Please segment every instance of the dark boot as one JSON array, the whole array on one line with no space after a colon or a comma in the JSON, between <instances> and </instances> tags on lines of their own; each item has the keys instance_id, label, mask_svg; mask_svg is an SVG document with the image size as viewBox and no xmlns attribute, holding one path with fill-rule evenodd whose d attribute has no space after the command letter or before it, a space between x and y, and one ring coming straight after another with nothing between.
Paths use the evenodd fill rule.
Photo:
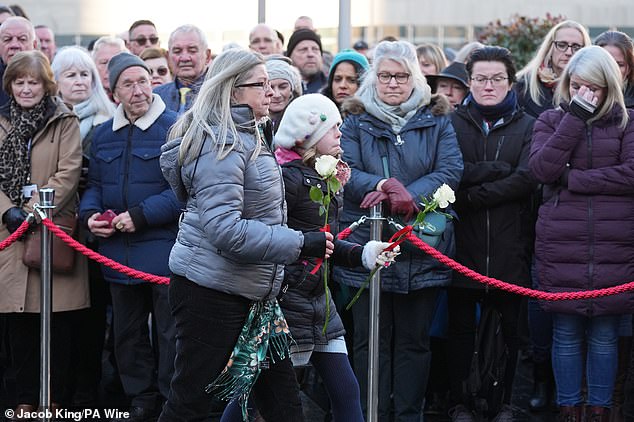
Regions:
<instances>
[{"instance_id":1,"label":"dark boot","mask_svg":"<svg viewBox=\"0 0 634 422\"><path fill-rule=\"evenodd\" d=\"M610 408L603 407L599 406L586 406L585 411L585 422L608 422L610 418Z\"/></svg>"},{"instance_id":2,"label":"dark boot","mask_svg":"<svg viewBox=\"0 0 634 422\"><path fill-rule=\"evenodd\" d=\"M558 422L582 422L582 406L560 406L559 411Z\"/></svg>"},{"instance_id":3,"label":"dark boot","mask_svg":"<svg viewBox=\"0 0 634 422\"><path fill-rule=\"evenodd\" d=\"M551 362L549 360L545 362L535 363L533 368L534 386L532 395L529 399L529 409L532 411L541 411L545 410L549 407L551 400L553 391L554 381Z\"/></svg>"}]
</instances>

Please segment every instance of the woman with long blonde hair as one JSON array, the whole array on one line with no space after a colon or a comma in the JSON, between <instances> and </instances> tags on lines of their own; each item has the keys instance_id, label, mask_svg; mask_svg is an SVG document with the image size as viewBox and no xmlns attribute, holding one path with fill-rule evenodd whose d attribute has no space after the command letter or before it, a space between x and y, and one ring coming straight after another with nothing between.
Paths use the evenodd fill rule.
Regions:
<instances>
[{"instance_id":1,"label":"woman with long blonde hair","mask_svg":"<svg viewBox=\"0 0 634 422\"><path fill-rule=\"evenodd\" d=\"M528 114L537 117L544 111L553 108L553 98L557 83L566 65L576 52L580 49L591 44L591 40L585 27L573 20L566 20L556 25L548 32L531 61L518 71L516 77L517 81L515 89L518 94L520 103Z\"/></svg>"}]
</instances>

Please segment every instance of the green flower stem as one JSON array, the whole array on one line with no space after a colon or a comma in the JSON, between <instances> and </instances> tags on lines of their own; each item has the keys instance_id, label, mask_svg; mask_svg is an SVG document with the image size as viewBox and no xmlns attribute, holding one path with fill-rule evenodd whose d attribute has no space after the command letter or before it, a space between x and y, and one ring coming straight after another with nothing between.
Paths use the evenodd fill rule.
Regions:
<instances>
[{"instance_id":1,"label":"green flower stem","mask_svg":"<svg viewBox=\"0 0 634 422\"><path fill-rule=\"evenodd\" d=\"M356 302L360 297L364 289L367 288L370 282L374 276L380 268L380 265L376 265L359 289L355 295L345 308L348 312L351 308Z\"/></svg>"},{"instance_id":2,"label":"green flower stem","mask_svg":"<svg viewBox=\"0 0 634 422\"><path fill-rule=\"evenodd\" d=\"M324 286L326 298L326 307L325 320L324 325L321 333L325 336L330 316L330 296L328 286L328 258L324 258L323 265L324 276L323 277ZM325 208L325 227L329 226L328 225L328 221L329 209L330 201L326 201L328 205ZM330 188L327 184L327 196L330 197Z\"/></svg>"}]
</instances>

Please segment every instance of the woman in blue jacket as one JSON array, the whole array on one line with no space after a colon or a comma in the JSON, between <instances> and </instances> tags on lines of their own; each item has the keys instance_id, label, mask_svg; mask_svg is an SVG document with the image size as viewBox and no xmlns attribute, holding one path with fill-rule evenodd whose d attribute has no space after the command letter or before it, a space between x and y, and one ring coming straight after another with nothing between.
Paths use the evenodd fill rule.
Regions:
<instances>
[{"instance_id":1,"label":"woman in blue jacket","mask_svg":"<svg viewBox=\"0 0 634 422\"><path fill-rule=\"evenodd\" d=\"M456 189L462 173L463 162L454 131L446 114L452 109L444 97L433 97L419 67L414 46L404 41L390 42L385 40L376 47L373 65L347 111L351 113L342 126L341 146L344 151L343 158L352 168L351 178L345 189L341 225L345 227L368 213L368 208L383 201L386 215L407 222L416 215L421 196L429 197L443 182ZM379 418L388 418L389 394L393 394L395 419L399 421L419 421L430 365L429 332L439 286L448 285L451 274L449 269L423 253L412 248L402 248L402 253L392 267L382 271ZM369 300L367 291L353 307L354 329L354 359L356 374L360 384L362 401L366 396ZM335 268L337 281L358 288L369 275L366 269ZM361 225L348 240L363 244L370 239L369 225ZM448 224L439 247L450 253L454 250L452 225ZM390 238L386 230L384 239Z\"/></svg>"}]
</instances>

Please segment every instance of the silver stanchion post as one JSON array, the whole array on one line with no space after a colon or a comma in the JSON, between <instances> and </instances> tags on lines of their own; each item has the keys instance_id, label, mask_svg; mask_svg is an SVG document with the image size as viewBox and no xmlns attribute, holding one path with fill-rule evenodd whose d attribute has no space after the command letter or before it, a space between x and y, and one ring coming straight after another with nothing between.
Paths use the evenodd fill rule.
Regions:
<instances>
[{"instance_id":1,"label":"silver stanchion post","mask_svg":"<svg viewBox=\"0 0 634 422\"><path fill-rule=\"evenodd\" d=\"M381 291L380 280L380 271L377 271L370 282L369 291L369 339L368 362L367 414L367 422L378 422L378 400L379 378L379 327L380 305L380 295ZM379 203L371 208L369 220L370 220L371 240L381 240L383 222L382 211L382 205Z\"/></svg>"},{"instance_id":2,"label":"silver stanchion post","mask_svg":"<svg viewBox=\"0 0 634 422\"><path fill-rule=\"evenodd\" d=\"M41 268L40 270L41 278L40 323L41 338L40 349L40 398L39 407L43 416L40 420L46 422L50 420L48 412L51 404L50 363L52 296L52 234L43 223L41 226L42 233L41 240ZM39 199L40 207L45 213L48 218L52 219L52 212L55 207L54 203L55 189L45 188L39 191Z\"/></svg>"}]
</instances>

